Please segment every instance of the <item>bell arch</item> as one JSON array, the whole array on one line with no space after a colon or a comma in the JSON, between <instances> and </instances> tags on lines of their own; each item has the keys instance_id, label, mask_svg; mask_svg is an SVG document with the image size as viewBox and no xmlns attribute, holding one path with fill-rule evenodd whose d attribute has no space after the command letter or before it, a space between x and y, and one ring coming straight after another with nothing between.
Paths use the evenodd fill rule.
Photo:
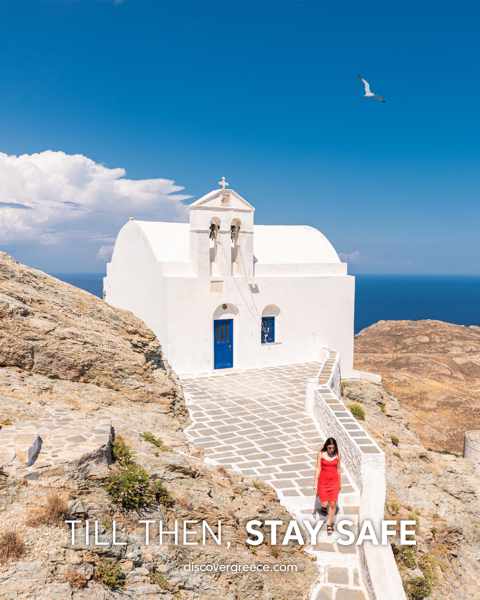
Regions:
<instances>
[{"instance_id":1,"label":"bell arch","mask_svg":"<svg viewBox=\"0 0 480 600\"><path fill-rule=\"evenodd\" d=\"M219 217L211 217L209 228L209 265L210 275L214 277L220 276L222 271L220 262L219 241L221 223Z\"/></svg>"},{"instance_id":2,"label":"bell arch","mask_svg":"<svg viewBox=\"0 0 480 600\"><path fill-rule=\"evenodd\" d=\"M240 219L236 217L232 219L230 227L231 251L231 273L233 276L237 276L241 274L241 254L240 233L242 224Z\"/></svg>"}]
</instances>

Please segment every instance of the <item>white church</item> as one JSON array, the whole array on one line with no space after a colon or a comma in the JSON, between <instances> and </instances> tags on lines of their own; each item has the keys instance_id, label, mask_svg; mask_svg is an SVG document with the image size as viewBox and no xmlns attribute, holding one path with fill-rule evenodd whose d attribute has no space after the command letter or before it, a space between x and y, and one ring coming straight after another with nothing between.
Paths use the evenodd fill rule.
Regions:
<instances>
[{"instance_id":1,"label":"white church","mask_svg":"<svg viewBox=\"0 0 480 600\"><path fill-rule=\"evenodd\" d=\"M189 206L189 223L129 220L119 232L104 282L105 300L114 306L130 310L147 324L157 335L169 363L180 374L193 374L228 368L241 369L291 364L318 360L323 346L340 352L342 373L347 376L353 369L354 309L354 279L328 239L318 230L310 226L254 225L254 206L235 191L222 179L220 186Z\"/></svg>"}]
</instances>

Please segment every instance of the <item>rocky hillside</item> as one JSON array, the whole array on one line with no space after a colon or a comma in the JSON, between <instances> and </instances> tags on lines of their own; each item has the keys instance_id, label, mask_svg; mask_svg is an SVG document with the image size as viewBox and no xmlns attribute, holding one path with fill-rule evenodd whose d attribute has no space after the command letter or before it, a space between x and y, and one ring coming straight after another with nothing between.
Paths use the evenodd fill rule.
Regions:
<instances>
[{"instance_id":1,"label":"rocky hillside","mask_svg":"<svg viewBox=\"0 0 480 600\"><path fill-rule=\"evenodd\" d=\"M386 455L387 488L388 492L386 518L397 519L415 519L417 523L417 547L394 547L404 586L412 600L427 598L433 600L469 600L480 597L480 588L478 580L478 566L480 558L480 479L467 460L453 455L427 450L415 432L409 428L410 411L380 385L357 381L345 381L343 385L343 393L347 403L359 403L364 408L365 420L361 423L376 439Z\"/></svg>"},{"instance_id":2,"label":"rocky hillside","mask_svg":"<svg viewBox=\"0 0 480 600\"><path fill-rule=\"evenodd\" d=\"M176 388L163 363L160 345L151 331L140 321L127 312L114 309L90 294L55 279L39 271L27 268L16 262L4 253L0 253L0 367L17 367L26 374L46 376L50 379L92 384L100 390L109 390L117 392L131 401L161 401L166 404L175 397Z\"/></svg>"},{"instance_id":3,"label":"rocky hillside","mask_svg":"<svg viewBox=\"0 0 480 600\"><path fill-rule=\"evenodd\" d=\"M357 336L355 346L355 362L358 369L379 373L382 377L385 389L397 398L408 417L409 426L418 434L423 444L428 448L461 454L463 449L463 432L468 429L480 429L480 327L468 327L436 321L427 320L423 321L381 321L363 331Z\"/></svg>"},{"instance_id":4,"label":"rocky hillside","mask_svg":"<svg viewBox=\"0 0 480 600\"><path fill-rule=\"evenodd\" d=\"M255 517L289 519L271 489L249 478L230 475L223 469L204 465L202 452L189 446L181 429L187 418L181 391L163 356L159 343L143 323L127 312L111 308L97 298L35 270L22 266L4 253L0 258L0 598L79 600L134 598L161 598L167 600L234 600L241 599L282 600L289 597L305 598L317 574L315 564L298 548L262 546L253 551L245 544L244 522ZM202 546L144 545L139 517L165 521L169 530L177 519L207 519L210 524L223 521L223 544ZM99 520L100 540L112 541L112 520L116 520L124 546L70 545L64 518ZM296 573L193 573L185 569L191 563L255 564L297 564ZM40 431L43 443L33 465L27 467L28 449Z\"/></svg>"}]
</instances>

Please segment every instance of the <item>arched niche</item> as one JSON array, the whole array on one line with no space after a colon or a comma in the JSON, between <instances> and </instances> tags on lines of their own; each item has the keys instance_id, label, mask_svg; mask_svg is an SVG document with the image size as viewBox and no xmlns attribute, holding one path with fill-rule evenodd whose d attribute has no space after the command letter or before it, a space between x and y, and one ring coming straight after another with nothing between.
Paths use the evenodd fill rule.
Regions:
<instances>
[{"instance_id":1,"label":"arched niche","mask_svg":"<svg viewBox=\"0 0 480 600\"><path fill-rule=\"evenodd\" d=\"M223 303L216 308L213 314L213 320L220 319L226 319L235 318L239 314L239 310L234 304L228 303Z\"/></svg>"},{"instance_id":2,"label":"arched niche","mask_svg":"<svg viewBox=\"0 0 480 600\"><path fill-rule=\"evenodd\" d=\"M219 259L218 245L220 232L220 227L221 223L219 217L213 217L210 222L209 231L209 243L210 249L209 253L210 263L210 276L217 276L221 275L221 271Z\"/></svg>"},{"instance_id":3,"label":"arched niche","mask_svg":"<svg viewBox=\"0 0 480 600\"><path fill-rule=\"evenodd\" d=\"M241 228L241 220L237 217L232 219L230 227L230 233L231 237L232 245L238 245L239 241L239 236Z\"/></svg>"},{"instance_id":4,"label":"arched niche","mask_svg":"<svg viewBox=\"0 0 480 600\"><path fill-rule=\"evenodd\" d=\"M216 242L218 239L220 228L221 223L219 218L217 217L213 217L210 222L209 229L209 237L211 244Z\"/></svg>"},{"instance_id":5,"label":"arched niche","mask_svg":"<svg viewBox=\"0 0 480 600\"><path fill-rule=\"evenodd\" d=\"M262 312L262 317L272 316L277 317L280 315L280 310L278 306L273 304L266 305Z\"/></svg>"},{"instance_id":6,"label":"arched niche","mask_svg":"<svg viewBox=\"0 0 480 600\"><path fill-rule=\"evenodd\" d=\"M235 276L241 274L241 249L240 242L241 220L238 218L233 218L231 222L230 228L231 248L231 274Z\"/></svg>"}]
</instances>

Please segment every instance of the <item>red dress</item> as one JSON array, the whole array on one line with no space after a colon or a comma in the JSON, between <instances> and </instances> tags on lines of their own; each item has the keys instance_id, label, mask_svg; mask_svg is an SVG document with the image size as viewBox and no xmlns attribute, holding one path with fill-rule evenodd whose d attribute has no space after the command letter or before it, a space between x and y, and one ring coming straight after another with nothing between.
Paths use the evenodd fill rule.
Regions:
<instances>
[{"instance_id":1,"label":"red dress","mask_svg":"<svg viewBox=\"0 0 480 600\"><path fill-rule=\"evenodd\" d=\"M338 469L338 456L331 460L327 460L321 455L321 470L317 484L317 495L322 503L329 501L332 502L337 502L340 489L340 481Z\"/></svg>"}]
</instances>

